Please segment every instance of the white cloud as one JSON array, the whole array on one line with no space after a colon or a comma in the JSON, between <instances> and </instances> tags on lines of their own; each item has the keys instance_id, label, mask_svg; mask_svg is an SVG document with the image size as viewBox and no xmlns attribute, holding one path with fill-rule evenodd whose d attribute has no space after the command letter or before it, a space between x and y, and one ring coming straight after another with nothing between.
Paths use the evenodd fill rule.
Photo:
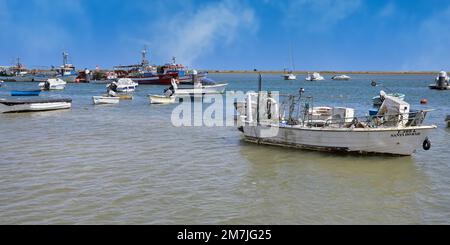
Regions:
<instances>
[{"instance_id":1,"label":"white cloud","mask_svg":"<svg viewBox=\"0 0 450 245\"><path fill-rule=\"evenodd\" d=\"M236 41L238 35L244 35L257 29L254 13L252 9L243 5L237 1L222 1L222 2L210 4L204 7L199 7L192 12L186 12L173 16L165 17L152 25L151 32L154 36L149 39L149 43L154 44L153 50L160 57L167 57L176 56L180 62L189 65L195 65L196 60L212 52L216 49L230 44Z\"/></svg>"}]
</instances>

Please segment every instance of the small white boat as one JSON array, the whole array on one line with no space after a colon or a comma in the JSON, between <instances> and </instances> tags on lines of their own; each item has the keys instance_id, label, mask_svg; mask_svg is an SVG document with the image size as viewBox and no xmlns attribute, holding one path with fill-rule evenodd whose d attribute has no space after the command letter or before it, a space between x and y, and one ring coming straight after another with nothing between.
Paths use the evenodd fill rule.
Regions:
<instances>
[{"instance_id":1,"label":"small white boat","mask_svg":"<svg viewBox=\"0 0 450 245\"><path fill-rule=\"evenodd\" d=\"M305 80L308 81L322 81L326 79L319 74L320 73L315 72L311 74L309 72L308 75Z\"/></svg>"},{"instance_id":2,"label":"small white boat","mask_svg":"<svg viewBox=\"0 0 450 245\"><path fill-rule=\"evenodd\" d=\"M45 82L43 82L39 83L39 88L40 86L41 90L64 90L67 83L66 82L59 78L51 78L53 79L49 79Z\"/></svg>"},{"instance_id":3,"label":"small white boat","mask_svg":"<svg viewBox=\"0 0 450 245\"><path fill-rule=\"evenodd\" d=\"M194 95L198 94L199 95L218 94L223 94L228 84L216 84L214 85L202 85L198 87L183 88L179 88L175 90L175 95Z\"/></svg>"},{"instance_id":4,"label":"small white boat","mask_svg":"<svg viewBox=\"0 0 450 245\"><path fill-rule=\"evenodd\" d=\"M337 76L333 76L332 79L333 80L339 80L346 81L351 80L351 77L346 75L335 75Z\"/></svg>"},{"instance_id":5,"label":"small white boat","mask_svg":"<svg viewBox=\"0 0 450 245\"><path fill-rule=\"evenodd\" d=\"M129 93L134 92L138 85L139 84L128 78L121 78L116 81L112 82L112 83L107 85L107 89L108 88L117 93Z\"/></svg>"},{"instance_id":6,"label":"small white boat","mask_svg":"<svg viewBox=\"0 0 450 245\"><path fill-rule=\"evenodd\" d=\"M69 109L71 108L72 99L68 98L44 98L30 99L26 99L20 98L22 99L0 99L0 113L9 113L22 112L43 111Z\"/></svg>"},{"instance_id":7,"label":"small white boat","mask_svg":"<svg viewBox=\"0 0 450 245\"><path fill-rule=\"evenodd\" d=\"M0 80L0 87L4 85L4 81L2 80Z\"/></svg>"},{"instance_id":8,"label":"small white boat","mask_svg":"<svg viewBox=\"0 0 450 245\"><path fill-rule=\"evenodd\" d=\"M171 87L164 91L166 97L177 96L194 96L198 95L219 94L223 94L228 84L217 84L209 79L203 78L198 80L193 83L180 85L179 80L175 79L171 79Z\"/></svg>"},{"instance_id":9,"label":"small white boat","mask_svg":"<svg viewBox=\"0 0 450 245\"><path fill-rule=\"evenodd\" d=\"M94 105L109 104L118 104L120 101L120 97L104 96L94 96L92 97Z\"/></svg>"},{"instance_id":10,"label":"small white boat","mask_svg":"<svg viewBox=\"0 0 450 245\"><path fill-rule=\"evenodd\" d=\"M436 82L437 83L429 85L430 90L431 89L442 90L450 90L450 86L449 82L450 78L449 77L445 71L441 71L436 79L435 78Z\"/></svg>"},{"instance_id":11,"label":"small white boat","mask_svg":"<svg viewBox=\"0 0 450 245\"><path fill-rule=\"evenodd\" d=\"M283 76L285 81L286 80L295 80L297 79L296 75L292 74L294 73L290 73L288 74L284 74Z\"/></svg>"},{"instance_id":12,"label":"small white boat","mask_svg":"<svg viewBox=\"0 0 450 245\"><path fill-rule=\"evenodd\" d=\"M149 95L149 99L151 104L172 104L176 102L176 96L171 96L157 95Z\"/></svg>"}]
</instances>

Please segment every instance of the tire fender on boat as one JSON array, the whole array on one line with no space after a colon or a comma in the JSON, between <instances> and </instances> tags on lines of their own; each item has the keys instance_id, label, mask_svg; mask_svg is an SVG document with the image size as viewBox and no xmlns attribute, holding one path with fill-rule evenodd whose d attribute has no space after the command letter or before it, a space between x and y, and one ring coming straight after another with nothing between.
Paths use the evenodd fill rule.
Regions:
<instances>
[{"instance_id":1,"label":"tire fender on boat","mask_svg":"<svg viewBox=\"0 0 450 245\"><path fill-rule=\"evenodd\" d=\"M427 151L431 149L431 141L427 138L426 138L423 143L423 149Z\"/></svg>"}]
</instances>

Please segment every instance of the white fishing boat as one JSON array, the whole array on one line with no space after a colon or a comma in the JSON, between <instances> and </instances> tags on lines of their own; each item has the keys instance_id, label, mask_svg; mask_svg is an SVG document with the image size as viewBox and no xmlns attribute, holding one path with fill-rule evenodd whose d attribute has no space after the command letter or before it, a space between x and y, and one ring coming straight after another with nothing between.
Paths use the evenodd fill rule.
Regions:
<instances>
[{"instance_id":1,"label":"white fishing boat","mask_svg":"<svg viewBox=\"0 0 450 245\"><path fill-rule=\"evenodd\" d=\"M41 90L64 90L67 83L63 80L59 78L53 78L49 79L45 82L43 82L39 83L39 88L40 86Z\"/></svg>"},{"instance_id":2,"label":"white fishing boat","mask_svg":"<svg viewBox=\"0 0 450 245\"><path fill-rule=\"evenodd\" d=\"M409 104L394 97L387 96L377 115L373 117L356 118L354 109L350 108L331 107L331 114L327 107L326 120L318 125L317 118L312 118L309 107L313 101L309 98L302 100L302 95L295 97L291 96L286 108L290 108L287 114L284 110L283 103L276 101L265 93L251 93L247 95L244 115L240 116L241 123L239 129L246 141L255 143L322 151L343 152L351 153L368 154L412 155L420 146L429 151L431 144L429 137L430 133L437 128L433 125L428 126L422 125L429 110L422 110L410 117ZM299 111L294 111L297 103L303 105ZM260 104L259 111L253 106L258 100Z\"/></svg>"},{"instance_id":3,"label":"white fishing boat","mask_svg":"<svg viewBox=\"0 0 450 245\"><path fill-rule=\"evenodd\" d=\"M138 85L139 84L128 78L121 78L116 81L112 82L112 83L107 85L107 88L117 93L131 93L135 91Z\"/></svg>"},{"instance_id":4,"label":"white fishing boat","mask_svg":"<svg viewBox=\"0 0 450 245\"><path fill-rule=\"evenodd\" d=\"M174 104L176 101L176 96L172 96L156 95L149 95L149 99L151 104Z\"/></svg>"},{"instance_id":5,"label":"white fishing boat","mask_svg":"<svg viewBox=\"0 0 450 245\"><path fill-rule=\"evenodd\" d=\"M449 82L450 78L449 77L445 71L441 71L435 80L437 82L434 84L429 85L430 90L431 89L442 90L450 90L450 86Z\"/></svg>"},{"instance_id":6,"label":"white fishing boat","mask_svg":"<svg viewBox=\"0 0 450 245\"><path fill-rule=\"evenodd\" d=\"M339 80L346 81L351 80L351 77L346 75L335 75L337 76L333 76L332 79L333 80Z\"/></svg>"},{"instance_id":7,"label":"white fishing boat","mask_svg":"<svg viewBox=\"0 0 450 245\"><path fill-rule=\"evenodd\" d=\"M92 97L94 105L109 104L118 104L120 101L120 97L104 96L94 96Z\"/></svg>"},{"instance_id":8,"label":"white fishing boat","mask_svg":"<svg viewBox=\"0 0 450 245\"><path fill-rule=\"evenodd\" d=\"M314 72L314 73L310 74L312 73L308 73L308 75L305 80L308 81L322 81L326 79L319 74L320 73Z\"/></svg>"},{"instance_id":9,"label":"white fishing boat","mask_svg":"<svg viewBox=\"0 0 450 245\"><path fill-rule=\"evenodd\" d=\"M26 99L20 98L22 99L0 99L0 113L6 113L25 112L40 111L59 110L72 108L71 107L72 100L69 98L46 98Z\"/></svg>"}]
</instances>

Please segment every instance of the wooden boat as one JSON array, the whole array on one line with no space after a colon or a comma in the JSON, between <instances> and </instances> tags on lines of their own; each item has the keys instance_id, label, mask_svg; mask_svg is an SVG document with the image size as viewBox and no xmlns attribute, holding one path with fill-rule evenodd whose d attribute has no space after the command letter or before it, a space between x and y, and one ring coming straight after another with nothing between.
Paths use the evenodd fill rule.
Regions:
<instances>
[{"instance_id":1,"label":"wooden boat","mask_svg":"<svg viewBox=\"0 0 450 245\"><path fill-rule=\"evenodd\" d=\"M56 110L67 109L71 108L72 99L68 98L44 98L30 99L26 99L20 98L22 99L0 99L0 113L9 113L22 112L43 111Z\"/></svg>"},{"instance_id":2,"label":"wooden boat","mask_svg":"<svg viewBox=\"0 0 450 245\"><path fill-rule=\"evenodd\" d=\"M41 92L41 90L28 90L26 91L11 91L11 96L19 97L19 96L23 97L21 96L39 96L39 95Z\"/></svg>"},{"instance_id":3,"label":"wooden boat","mask_svg":"<svg viewBox=\"0 0 450 245\"><path fill-rule=\"evenodd\" d=\"M94 105L107 104L116 104L120 102L120 98L119 97L103 96L94 96L92 97Z\"/></svg>"},{"instance_id":4,"label":"wooden boat","mask_svg":"<svg viewBox=\"0 0 450 245\"><path fill-rule=\"evenodd\" d=\"M168 97L169 96L155 95L149 95L150 103L153 104L172 104L176 102L176 96L172 96Z\"/></svg>"}]
</instances>

